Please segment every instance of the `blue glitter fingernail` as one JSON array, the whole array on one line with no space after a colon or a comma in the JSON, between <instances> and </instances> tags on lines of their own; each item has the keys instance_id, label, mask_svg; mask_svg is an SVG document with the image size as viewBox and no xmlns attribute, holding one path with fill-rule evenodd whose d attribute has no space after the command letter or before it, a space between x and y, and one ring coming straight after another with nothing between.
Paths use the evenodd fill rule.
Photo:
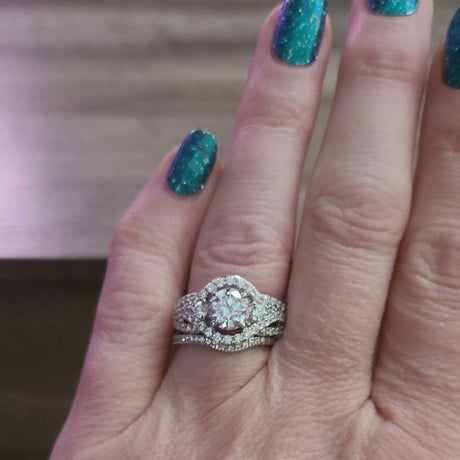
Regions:
<instances>
[{"instance_id":1,"label":"blue glitter fingernail","mask_svg":"<svg viewBox=\"0 0 460 460\"><path fill-rule=\"evenodd\" d=\"M446 84L453 88L460 88L460 8L454 16L450 25L447 36L444 63L444 80Z\"/></svg>"},{"instance_id":2,"label":"blue glitter fingernail","mask_svg":"<svg viewBox=\"0 0 460 460\"><path fill-rule=\"evenodd\" d=\"M273 40L273 51L280 58L295 65L308 65L316 60L323 36L326 16L327 0L285 0L279 17Z\"/></svg>"},{"instance_id":3,"label":"blue glitter fingernail","mask_svg":"<svg viewBox=\"0 0 460 460\"><path fill-rule=\"evenodd\" d=\"M194 130L186 137L170 167L167 178L167 182L171 189L175 192L182 195L194 195L200 192L204 187L206 182L212 171L215 164L217 151L217 146L215 136L209 133L199 130Z\"/></svg>"},{"instance_id":4,"label":"blue glitter fingernail","mask_svg":"<svg viewBox=\"0 0 460 460\"><path fill-rule=\"evenodd\" d=\"M368 5L371 10L382 15L395 16L406 16L414 14L416 12L418 4L418 0L368 0Z\"/></svg>"}]
</instances>

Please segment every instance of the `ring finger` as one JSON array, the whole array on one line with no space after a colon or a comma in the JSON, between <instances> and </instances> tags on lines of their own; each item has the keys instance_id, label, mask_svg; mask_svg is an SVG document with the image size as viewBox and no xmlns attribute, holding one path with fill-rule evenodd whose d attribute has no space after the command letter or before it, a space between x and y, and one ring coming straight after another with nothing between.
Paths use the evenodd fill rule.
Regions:
<instances>
[{"instance_id":1,"label":"ring finger","mask_svg":"<svg viewBox=\"0 0 460 460\"><path fill-rule=\"evenodd\" d=\"M325 1L287 0L273 39L279 8L270 14L262 28L236 120L222 178L201 232L191 269L190 291L196 291L216 277L234 274L248 279L263 293L282 299L285 293L290 267L295 230L299 185L304 157L315 122L331 38L328 24L322 41L325 19ZM214 388L222 396L249 381L267 361L269 347L254 348L242 353L227 355L202 347L191 345L182 347L177 354L167 376L174 382L184 381L206 391L208 399ZM304 37L290 35L295 27L300 34L299 22L290 25L290 14L301 2L304 6L303 15L294 19L310 26Z\"/></svg>"}]
</instances>

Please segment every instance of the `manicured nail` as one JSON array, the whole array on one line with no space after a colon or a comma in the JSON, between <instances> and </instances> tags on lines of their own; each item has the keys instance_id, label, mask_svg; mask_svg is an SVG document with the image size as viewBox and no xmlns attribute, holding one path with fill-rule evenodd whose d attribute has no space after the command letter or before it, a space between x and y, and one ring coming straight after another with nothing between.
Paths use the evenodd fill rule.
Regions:
<instances>
[{"instance_id":1,"label":"manicured nail","mask_svg":"<svg viewBox=\"0 0 460 460\"><path fill-rule=\"evenodd\" d=\"M382 15L397 16L406 16L414 14L416 12L418 4L418 0L368 0L368 5L371 10Z\"/></svg>"},{"instance_id":2,"label":"manicured nail","mask_svg":"<svg viewBox=\"0 0 460 460\"><path fill-rule=\"evenodd\" d=\"M446 43L444 66L444 82L453 88L460 88L460 9L459 9L452 20L448 31Z\"/></svg>"},{"instance_id":3,"label":"manicured nail","mask_svg":"<svg viewBox=\"0 0 460 460\"><path fill-rule=\"evenodd\" d=\"M327 0L285 0L279 16L277 26L274 34L273 45L273 51L280 58L295 65L308 65L316 60L323 36L327 6Z\"/></svg>"},{"instance_id":4,"label":"manicured nail","mask_svg":"<svg viewBox=\"0 0 460 460\"><path fill-rule=\"evenodd\" d=\"M211 173L215 164L217 151L217 146L215 136L209 133L198 129L190 133L185 139L172 163L168 173L167 180L168 184L173 191L182 195L194 195L200 192L204 188L205 184Z\"/></svg>"}]
</instances>

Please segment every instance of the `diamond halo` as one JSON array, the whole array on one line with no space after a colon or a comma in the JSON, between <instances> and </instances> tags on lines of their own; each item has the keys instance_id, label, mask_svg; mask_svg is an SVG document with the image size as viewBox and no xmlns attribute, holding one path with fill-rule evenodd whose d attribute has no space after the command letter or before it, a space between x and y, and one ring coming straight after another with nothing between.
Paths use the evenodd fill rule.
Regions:
<instances>
[{"instance_id":1,"label":"diamond halo","mask_svg":"<svg viewBox=\"0 0 460 460\"><path fill-rule=\"evenodd\" d=\"M272 297L262 294L248 281L236 274L216 279L207 284L201 291L189 294L179 299L174 310L173 322L176 332L173 340L173 344L201 344L222 352L232 352L241 351L254 346L273 345L282 336L286 317L286 307L284 303Z\"/></svg>"}]
</instances>

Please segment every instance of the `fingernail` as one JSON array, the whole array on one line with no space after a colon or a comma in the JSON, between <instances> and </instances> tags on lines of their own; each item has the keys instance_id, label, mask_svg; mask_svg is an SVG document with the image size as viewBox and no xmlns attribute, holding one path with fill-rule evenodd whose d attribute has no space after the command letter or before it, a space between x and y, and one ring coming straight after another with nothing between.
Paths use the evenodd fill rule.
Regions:
<instances>
[{"instance_id":1,"label":"fingernail","mask_svg":"<svg viewBox=\"0 0 460 460\"><path fill-rule=\"evenodd\" d=\"M444 80L446 84L453 88L460 88L460 9L459 9L452 20L448 31L446 43L444 66Z\"/></svg>"},{"instance_id":2,"label":"fingernail","mask_svg":"<svg viewBox=\"0 0 460 460\"><path fill-rule=\"evenodd\" d=\"M175 192L182 195L194 195L200 192L204 187L212 171L216 161L217 147L215 136L207 132L200 130L190 132L183 142L179 150L170 167L167 178L167 182L171 189Z\"/></svg>"},{"instance_id":3,"label":"fingernail","mask_svg":"<svg viewBox=\"0 0 460 460\"><path fill-rule=\"evenodd\" d=\"M280 58L295 65L308 65L316 60L323 36L327 6L327 0L284 0L274 35L273 44L273 51Z\"/></svg>"},{"instance_id":4,"label":"fingernail","mask_svg":"<svg viewBox=\"0 0 460 460\"><path fill-rule=\"evenodd\" d=\"M416 12L418 4L418 0L368 0L368 5L371 10L382 15L397 16L406 16L414 14Z\"/></svg>"}]
</instances>

